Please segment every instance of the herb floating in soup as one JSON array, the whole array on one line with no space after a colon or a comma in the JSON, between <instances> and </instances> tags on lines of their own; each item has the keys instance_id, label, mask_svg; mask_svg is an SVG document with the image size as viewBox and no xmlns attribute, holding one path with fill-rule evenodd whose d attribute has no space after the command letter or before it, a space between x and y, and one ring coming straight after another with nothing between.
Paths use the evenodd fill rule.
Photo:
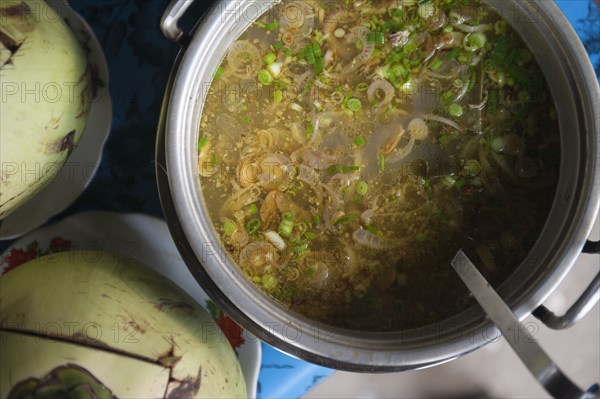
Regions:
<instances>
[{"instance_id":1,"label":"herb floating in soup","mask_svg":"<svg viewBox=\"0 0 600 399\"><path fill-rule=\"evenodd\" d=\"M283 1L246 30L231 47L217 72L204 106L198 143L199 169L204 197L213 222L231 256L252 281L283 304L309 317L332 325L373 331L409 328L443 320L468 306L467 292L449 264L459 247L465 250L494 284L502 282L526 256L540 232L553 200L558 172L560 146L556 111L537 62L512 28L491 9L477 1L446 0L348 1L314 1Z\"/></svg>"}]
</instances>

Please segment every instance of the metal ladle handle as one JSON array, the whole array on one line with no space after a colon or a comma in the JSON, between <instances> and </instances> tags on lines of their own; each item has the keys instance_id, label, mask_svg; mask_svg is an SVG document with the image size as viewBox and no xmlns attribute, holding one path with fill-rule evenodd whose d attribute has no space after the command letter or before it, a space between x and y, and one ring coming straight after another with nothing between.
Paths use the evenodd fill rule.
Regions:
<instances>
[{"instance_id":1,"label":"metal ladle handle","mask_svg":"<svg viewBox=\"0 0 600 399\"><path fill-rule=\"evenodd\" d=\"M564 374L535 340L509 339L508 332L516 328L520 337L527 337L528 333L526 329L519 321L512 311L481 274L475 266L463 252L459 251L451 262L452 266L491 320L505 337L507 341L523 363L549 394L556 398L586 399L598 397L598 384L594 384L591 388L586 391L581 390L573 381Z\"/></svg>"}]
</instances>

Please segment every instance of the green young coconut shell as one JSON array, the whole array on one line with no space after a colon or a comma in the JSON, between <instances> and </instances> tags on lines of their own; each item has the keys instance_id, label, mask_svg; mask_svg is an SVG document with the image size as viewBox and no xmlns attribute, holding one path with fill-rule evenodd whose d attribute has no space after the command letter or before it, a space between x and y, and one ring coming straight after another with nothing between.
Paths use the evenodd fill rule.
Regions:
<instances>
[{"instance_id":1,"label":"green young coconut shell","mask_svg":"<svg viewBox=\"0 0 600 399\"><path fill-rule=\"evenodd\" d=\"M71 30L53 8L41 0L3 0L0 4L0 84L2 88L0 101L0 220L24 203L56 177L72 151L79 141L86 126L91 102L91 75L85 52Z\"/></svg>"},{"instance_id":2,"label":"green young coconut shell","mask_svg":"<svg viewBox=\"0 0 600 399\"><path fill-rule=\"evenodd\" d=\"M117 397L128 397L127 392L143 393L145 388L150 389L153 397L159 392L166 392L163 397L176 398L225 397L229 398L244 397L246 390L239 362L229 343L209 314L174 284L145 265L102 252L87 251L52 254L29 262L9 272L0 279L1 348L0 353L0 396L5 398L15 384L31 378L41 379L56 367L72 364L83 368L100 381Z\"/></svg>"}]
</instances>

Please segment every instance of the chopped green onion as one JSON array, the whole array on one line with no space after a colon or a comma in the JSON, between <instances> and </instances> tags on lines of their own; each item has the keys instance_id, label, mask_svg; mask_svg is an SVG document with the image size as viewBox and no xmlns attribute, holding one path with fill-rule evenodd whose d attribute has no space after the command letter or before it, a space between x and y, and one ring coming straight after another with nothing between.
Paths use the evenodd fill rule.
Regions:
<instances>
[{"instance_id":1,"label":"chopped green onion","mask_svg":"<svg viewBox=\"0 0 600 399\"><path fill-rule=\"evenodd\" d=\"M388 77L405 78L407 75L407 73L411 73L405 69L401 64L398 63L393 65L388 69Z\"/></svg>"},{"instance_id":2,"label":"chopped green onion","mask_svg":"<svg viewBox=\"0 0 600 399\"><path fill-rule=\"evenodd\" d=\"M464 87L465 83L462 79L456 78L453 82L454 87L458 89Z\"/></svg>"},{"instance_id":3,"label":"chopped green onion","mask_svg":"<svg viewBox=\"0 0 600 399\"><path fill-rule=\"evenodd\" d=\"M494 152L499 153L505 150L506 144L504 140L501 136L496 136L498 137L493 138L490 144L490 147Z\"/></svg>"},{"instance_id":4,"label":"chopped green onion","mask_svg":"<svg viewBox=\"0 0 600 399\"><path fill-rule=\"evenodd\" d=\"M316 234L311 232L306 231L304 234L305 239L310 240L314 240L316 238Z\"/></svg>"},{"instance_id":5,"label":"chopped green onion","mask_svg":"<svg viewBox=\"0 0 600 399\"><path fill-rule=\"evenodd\" d=\"M307 139L311 139L314 132L314 125L310 123L307 124L306 133Z\"/></svg>"},{"instance_id":6,"label":"chopped green onion","mask_svg":"<svg viewBox=\"0 0 600 399\"><path fill-rule=\"evenodd\" d=\"M346 105L349 110L353 112L357 112L361 110L362 106L362 105L359 99L355 98L350 98L346 104Z\"/></svg>"},{"instance_id":7,"label":"chopped green onion","mask_svg":"<svg viewBox=\"0 0 600 399\"><path fill-rule=\"evenodd\" d=\"M314 65L316 59L314 53L311 51L307 51L306 54L306 59L308 64L310 65Z\"/></svg>"},{"instance_id":8,"label":"chopped green onion","mask_svg":"<svg viewBox=\"0 0 600 399\"><path fill-rule=\"evenodd\" d=\"M263 274L261 281L264 288L268 290L271 290L277 287L277 281L276 279L273 275L269 274L265 274L264 276Z\"/></svg>"},{"instance_id":9,"label":"chopped green onion","mask_svg":"<svg viewBox=\"0 0 600 399\"><path fill-rule=\"evenodd\" d=\"M383 236L383 232L380 231L380 230L373 226L367 226L367 231L368 231L373 234L380 236Z\"/></svg>"},{"instance_id":10,"label":"chopped green onion","mask_svg":"<svg viewBox=\"0 0 600 399\"><path fill-rule=\"evenodd\" d=\"M494 30L497 36L498 35L505 35L507 31L507 23L505 20L501 20L494 23Z\"/></svg>"},{"instance_id":11,"label":"chopped green onion","mask_svg":"<svg viewBox=\"0 0 600 399\"><path fill-rule=\"evenodd\" d=\"M330 96L331 100L336 104L339 104L343 103L344 99L344 94L340 91L333 91Z\"/></svg>"},{"instance_id":12,"label":"chopped green onion","mask_svg":"<svg viewBox=\"0 0 600 399\"><path fill-rule=\"evenodd\" d=\"M249 115L245 115L244 117L243 115L242 122L245 124L249 124L251 121L251 119Z\"/></svg>"},{"instance_id":13,"label":"chopped green onion","mask_svg":"<svg viewBox=\"0 0 600 399\"><path fill-rule=\"evenodd\" d=\"M312 48L313 53L316 58L322 57L322 51L319 45L313 45Z\"/></svg>"},{"instance_id":14,"label":"chopped green onion","mask_svg":"<svg viewBox=\"0 0 600 399\"><path fill-rule=\"evenodd\" d=\"M310 80L305 86L302 92L302 96L306 96L310 92L314 85L314 81Z\"/></svg>"},{"instance_id":15,"label":"chopped green onion","mask_svg":"<svg viewBox=\"0 0 600 399\"><path fill-rule=\"evenodd\" d=\"M457 61L461 62L459 63L467 64L469 62L470 58L465 54L462 53L457 56Z\"/></svg>"},{"instance_id":16,"label":"chopped green onion","mask_svg":"<svg viewBox=\"0 0 600 399\"><path fill-rule=\"evenodd\" d=\"M271 85L269 84L273 83L273 77L267 70L263 69L264 70L259 71L258 75L258 79L260 82L261 83L265 85Z\"/></svg>"},{"instance_id":17,"label":"chopped green onion","mask_svg":"<svg viewBox=\"0 0 600 399\"><path fill-rule=\"evenodd\" d=\"M467 91L468 91L469 94L473 89L477 81L477 73L474 67L469 67L469 78Z\"/></svg>"},{"instance_id":18,"label":"chopped green onion","mask_svg":"<svg viewBox=\"0 0 600 399\"><path fill-rule=\"evenodd\" d=\"M409 61L410 68L411 67L416 67L420 65L422 58L422 56L420 52L415 52L411 54L411 58Z\"/></svg>"},{"instance_id":19,"label":"chopped green onion","mask_svg":"<svg viewBox=\"0 0 600 399\"><path fill-rule=\"evenodd\" d=\"M356 193L362 196L366 195L368 191L368 185L367 183L363 181L359 181L356 186Z\"/></svg>"},{"instance_id":20,"label":"chopped green onion","mask_svg":"<svg viewBox=\"0 0 600 399\"><path fill-rule=\"evenodd\" d=\"M208 137L206 136L204 136L200 138L198 142L198 150L201 150L208 141Z\"/></svg>"},{"instance_id":21,"label":"chopped green onion","mask_svg":"<svg viewBox=\"0 0 600 399\"><path fill-rule=\"evenodd\" d=\"M472 32L470 35L469 39L470 43L471 43L479 48L483 48L485 45L487 41L485 34L481 32Z\"/></svg>"},{"instance_id":22,"label":"chopped green onion","mask_svg":"<svg viewBox=\"0 0 600 399\"><path fill-rule=\"evenodd\" d=\"M400 89L401 92L405 94L413 94L416 92L416 88L417 88L416 84L414 81L410 80L402 84L399 89Z\"/></svg>"},{"instance_id":23,"label":"chopped green onion","mask_svg":"<svg viewBox=\"0 0 600 399\"><path fill-rule=\"evenodd\" d=\"M419 5L417 10L419 15L422 19L426 20L432 17L436 11L435 7L431 2L427 1L425 2L421 1L420 0Z\"/></svg>"},{"instance_id":24,"label":"chopped green onion","mask_svg":"<svg viewBox=\"0 0 600 399\"><path fill-rule=\"evenodd\" d=\"M447 52L446 57L448 59L457 59L460 53L460 49L458 48L453 48L453 49Z\"/></svg>"},{"instance_id":25,"label":"chopped green onion","mask_svg":"<svg viewBox=\"0 0 600 399\"><path fill-rule=\"evenodd\" d=\"M444 134L439 137L439 143L443 145L447 144L450 141L455 138L456 138L456 134L453 133L457 131L454 131L451 133Z\"/></svg>"},{"instance_id":26,"label":"chopped green onion","mask_svg":"<svg viewBox=\"0 0 600 399\"><path fill-rule=\"evenodd\" d=\"M354 143L357 147L361 147L365 145L366 141L362 136L358 136L354 139Z\"/></svg>"},{"instance_id":27,"label":"chopped green onion","mask_svg":"<svg viewBox=\"0 0 600 399\"><path fill-rule=\"evenodd\" d=\"M324 63L323 58L317 58L315 61L314 65L315 69L315 72L318 74L324 71Z\"/></svg>"},{"instance_id":28,"label":"chopped green onion","mask_svg":"<svg viewBox=\"0 0 600 399\"><path fill-rule=\"evenodd\" d=\"M268 24L266 24L264 28L268 31L274 30L278 28L279 26L278 22L277 21L273 21Z\"/></svg>"},{"instance_id":29,"label":"chopped green onion","mask_svg":"<svg viewBox=\"0 0 600 399\"><path fill-rule=\"evenodd\" d=\"M307 231L308 227L308 224L305 222L295 223L295 228L297 232L298 235L302 235L303 234Z\"/></svg>"},{"instance_id":30,"label":"chopped green onion","mask_svg":"<svg viewBox=\"0 0 600 399\"><path fill-rule=\"evenodd\" d=\"M225 68L222 66L220 66L216 71L214 77L215 79L219 79L223 74L225 72Z\"/></svg>"},{"instance_id":31,"label":"chopped green onion","mask_svg":"<svg viewBox=\"0 0 600 399\"><path fill-rule=\"evenodd\" d=\"M224 231L226 235L230 236L234 234L237 229L237 225L232 220L228 219L226 219L223 225Z\"/></svg>"},{"instance_id":32,"label":"chopped green onion","mask_svg":"<svg viewBox=\"0 0 600 399\"><path fill-rule=\"evenodd\" d=\"M443 64L443 63L440 59L436 58L437 59L434 59L430 66L430 69L433 71L435 71L440 68Z\"/></svg>"},{"instance_id":33,"label":"chopped green onion","mask_svg":"<svg viewBox=\"0 0 600 399\"><path fill-rule=\"evenodd\" d=\"M321 223L321 219L319 215L314 215L313 218L313 223L317 225Z\"/></svg>"},{"instance_id":34,"label":"chopped green onion","mask_svg":"<svg viewBox=\"0 0 600 399\"><path fill-rule=\"evenodd\" d=\"M257 205L254 203L250 205L249 210L249 214L252 215L256 214L258 211Z\"/></svg>"},{"instance_id":35,"label":"chopped green onion","mask_svg":"<svg viewBox=\"0 0 600 399\"><path fill-rule=\"evenodd\" d=\"M367 40L368 42L372 42L379 45L383 45L385 42L385 37L383 33L381 32L374 32L369 34L368 33Z\"/></svg>"},{"instance_id":36,"label":"chopped green onion","mask_svg":"<svg viewBox=\"0 0 600 399\"><path fill-rule=\"evenodd\" d=\"M471 52L475 51L484 47L487 41L485 34L481 32L473 32L466 35L463 41L463 46L466 50Z\"/></svg>"},{"instance_id":37,"label":"chopped green onion","mask_svg":"<svg viewBox=\"0 0 600 399\"><path fill-rule=\"evenodd\" d=\"M379 167L379 171L382 172L384 171L385 167L385 159L383 153L379 153L378 155Z\"/></svg>"},{"instance_id":38,"label":"chopped green onion","mask_svg":"<svg viewBox=\"0 0 600 399\"><path fill-rule=\"evenodd\" d=\"M282 214L282 218L285 220L293 221L294 219L294 214L291 212L287 212Z\"/></svg>"},{"instance_id":39,"label":"chopped green onion","mask_svg":"<svg viewBox=\"0 0 600 399\"><path fill-rule=\"evenodd\" d=\"M472 159L466 161L463 169L466 173L468 175L472 177L478 176L481 171L481 167L480 163L476 160Z\"/></svg>"},{"instance_id":40,"label":"chopped green onion","mask_svg":"<svg viewBox=\"0 0 600 399\"><path fill-rule=\"evenodd\" d=\"M441 182L444 185L450 188L453 187L456 183L456 179L453 177L449 175L447 175L442 177Z\"/></svg>"},{"instance_id":41,"label":"chopped green onion","mask_svg":"<svg viewBox=\"0 0 600 399\"><path fill-rule=\"evenodd\" d=\"M252 235L258 231L260 227L260 221L257 219L250 219L246 225L246 229L248 233Z\"/></svg>"},{"instance_id":42,"label":"chopped green onion","mask_svg":"<svg viewBox=\"0 0 600 399\"><path fill-rule=\"evenodd\" d=\"M321 31L317 30L315 32L315 41L316 39L317 43L322 44L325 40L325 38Z\"/></svg>"},{"instance_id":43,"label":"chopped green onion","mask_svg":"<svg viewBox=\"0 0 600 399\"><path fill-rule=\"evenodd\" d=\"M280 90L278 89L274 91L273 96L274 101L277 103L281 102L283 99L283 92Z\"/></svg>"},{"instance_id":44,"label":"chopped green onion","mask_svg":"<svg viewBox=\"0 0 600 399\"><path fill-rule=\"evenodd\" d=\"M294 223L293 220L287 219L284 218L280 223L279 228L279 232L282 236L289 237L291 234L294 227Z\"/></svg>"},{"instance_id":45,"label":"chopped green onion","mask_svg":"<svg viewBox=\"0 0 600 399\"><path fill-rule=\"evenodd\" d=\"M263 60L264 60L264 63L268 65L271 64L276 61L277 57L277 55L273 53L270 53L266 55Z\"/></svg>"},{"instance_id":46,"label":"chopped green onion","mask_svg":"<svg viewBox=\"0 0 600 399\"><path fill-rule=\"evenodd\" d=\"M303 244L296 246L290 247L291 251L296 254L299 254L305 252L308 248L308 243L303 243Z\"/></svg>"},{"instance_id":47,"label":"chopped green onion","mask_svg":"<svg viewBox=\"0 0 600 399\"><path fill-rule=\"evenodd\" d=\"M353 215L347 215L342 217L341 217L334 222L334 225L352 222L357 220L359 219L355 216Z\"/></svg>"},{"instance_id":48,"label":"chopped green onion","mask_svg":"<svg viewBox=\"0 0 600 399\"><path fill-rule=\"evenodd\" d=\"M361 82L356 86L356 90L359 91L367 91L369 86L366 82Z\"/></svg>"},{"instance_id":49,"label":"chopped green onion","mask_svg":"<svg viewBox=\"0 0 600 399\"><path fill-rule=\"evenodd\" d=\"M451 103L448 107L448 111L450 115L454 117L461 117L464 111L462 106L456 103Z\"/></svg>"},{"instance_id":50,"label":"chopped green onion","mask_svg":"<svg viewBox=\"0 0 600 399\"><path fill-rule=\"evenodd\" d=\"M442 93L442 99L444 103L446 106L452 103L453 93L453 91L452 90L448 90Z\"/></svg>"}]
</instances>

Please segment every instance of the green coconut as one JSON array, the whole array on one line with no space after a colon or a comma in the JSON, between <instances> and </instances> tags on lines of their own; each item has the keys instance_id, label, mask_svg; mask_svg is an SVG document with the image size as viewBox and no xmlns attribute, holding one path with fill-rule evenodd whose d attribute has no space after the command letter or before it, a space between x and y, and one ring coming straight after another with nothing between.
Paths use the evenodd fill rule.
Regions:
<instances>
[{"instance_id":1,"label":"green coconut","mask_svg":"<svg viewBox=\"0 0 600 399\"><path fill-rule=\"evenodd\" d=\"M45 256L22 265L0 278L0 397L13 399L24 398L219 398L245 398L246 388L238 359L226 338L208 313L174 284L145 265L102 252L66 252Z\"/></svg>"},{"instance_id":2,"label":"green coconut","mask_svg":"<svg viewBox=\"0 0 600 399\"><path fill-rule=\"evenodd\" d=\"M0 220L25 202L57 176L69 155L79 141L87 122L91 100L91 76L85 52L71 30L53 8L41 0L3 0L0 5Z\"/></svg>"}]
</instances>

